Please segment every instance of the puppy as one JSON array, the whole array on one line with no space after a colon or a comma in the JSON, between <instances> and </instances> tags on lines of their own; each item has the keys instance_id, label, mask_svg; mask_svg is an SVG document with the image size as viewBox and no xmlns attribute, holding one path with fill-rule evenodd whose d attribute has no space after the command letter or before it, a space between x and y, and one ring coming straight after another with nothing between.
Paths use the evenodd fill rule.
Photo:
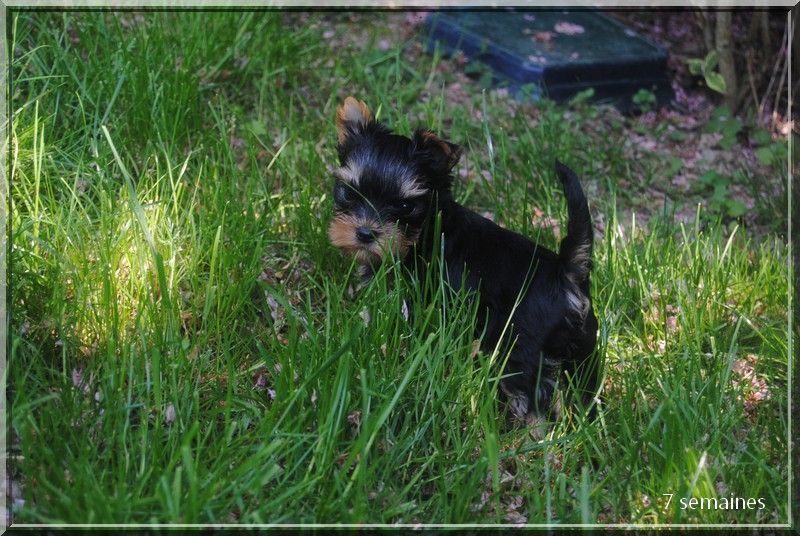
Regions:
<instances>
[{"instance_id":1,"label":"puppy","mask_svg":"<svg viewBox=\"0 0 800 536\"><path fill-rule=\"evenodd\" d=\"M553 410L554 391L561 370L572 374L581 366L584 404L589 404L597 386L599 370L593 358L598 326L589 292L593 233L587 202L575 173L557 161L556 170L564 189L569 215L568 231L557 253L536 244L520 234L501 227L455 202L451 190L453 169L462 154L459 147L424 129L416 130L411 138L398 135L376 121L366 104L349 96L337 110L336 120L340 166L335 172L334 201L336 214L329 228L330 243L356 258L363 276L368 279L385 256L399 259L413 272L431 260L438 218L443 257L451 286L458 288L462 285L475 292L479 301L479 327L482 331L481 347L487 354L499 347L508 358L500 386L513 418L532 424Z\"/></svg>"}]
</instances>

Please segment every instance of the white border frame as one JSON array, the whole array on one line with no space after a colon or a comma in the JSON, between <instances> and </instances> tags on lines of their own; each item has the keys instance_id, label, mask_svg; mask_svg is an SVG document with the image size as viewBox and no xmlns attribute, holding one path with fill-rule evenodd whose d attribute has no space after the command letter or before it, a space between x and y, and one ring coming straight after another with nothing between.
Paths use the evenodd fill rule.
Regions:
<instances>
[{"instance_id":1,"label":"white border frame","mask_svg":"<svg viewBox=\"0 0 800 536\"><path fill-rule=\"evenodd\" d=\"M795 358L793 350L793 316L794 264L792 242L792 137L791 130L787 138L788 152L787 170L788 178L787 190L788 216L787 228L788 278L788 358L787 363L788 455L787 524L531 524L522 525L508 524L240 524L14 524L9 527L11 515L7 498L11 490L7 472L6 397L8 326L7 296L8 230L8 205L10 194L7 172L7 147L0 143L0 462L0 535L10 528L131 528L216 529L245 528L316 529L321 528L350 529L397 528L402 529L445 528L458 529L583 528L612 528L635 529L684 528L784 529L793 527L792 488L793 477L792 456L792 366ZM9 140L7 76L9 66L6 38L7 8L35 8L40 9L97 8L122 9L145 8L307 8L311 10L331 7L398 9L430 9L452 7L509 7L532 8L568 7L617 8L623 9L684 7L693 8L752 8L787 7L787 102L787 120L792 119L792 10L796 5L795 0L630 0L573 0L536 2L532 1L492 0L388 0L385 5L376 4L376 0L352 0L346 5L340 0L44 0L0 0L0 24L3 34L0 45L0 140Z\"/></svg>"}]
</instances>

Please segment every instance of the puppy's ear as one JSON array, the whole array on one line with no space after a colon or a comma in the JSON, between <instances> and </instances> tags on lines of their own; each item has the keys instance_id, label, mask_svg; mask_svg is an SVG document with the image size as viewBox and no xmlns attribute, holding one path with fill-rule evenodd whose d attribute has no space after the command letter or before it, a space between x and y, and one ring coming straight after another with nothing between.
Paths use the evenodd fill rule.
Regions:
<instances>
[{"instance_id":1,"label":"puppy's ear","mask_svg":"<svg viewBox=\"0 0 800 536\"><path fill-rule=\"evenodd\" d=\"M419 129L415 131L412 143L415 158L436 175L448 175L458 162L462 153L461 147L448 141L443 140L436 136L431 130L425 129Z\"/></svg>"},{"instance_id":2,"label":"puppy's ear","mask_svg":"<svg viewBox=\"0 0 800 536\"><path fill-rule=\"evenodd\" d=\"M365 126L375 119L365 103L356 99L349 95L344 101L342 105L338 107L336 117L336 122L338 137L338 144L343 144L352 133L357 131L359 127Z\"/></svg>"}]
</instances>

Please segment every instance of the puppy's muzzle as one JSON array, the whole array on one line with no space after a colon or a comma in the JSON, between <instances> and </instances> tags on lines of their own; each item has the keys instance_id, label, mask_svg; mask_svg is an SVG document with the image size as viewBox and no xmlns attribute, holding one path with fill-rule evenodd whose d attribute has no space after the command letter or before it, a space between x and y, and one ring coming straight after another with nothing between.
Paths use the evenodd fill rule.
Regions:
<instances>
[{"instance_id":1,"label":"puppy's muzzle","mask_svg":"<svg viewBox=\"0 0 800 536\"><path fill-rule=\"evenodd\" d=\"M364 244L368 244L376 240L380 236L379 232L365 226L359 226L355 232L358 241Z\"/></svg>"}]
</instances>

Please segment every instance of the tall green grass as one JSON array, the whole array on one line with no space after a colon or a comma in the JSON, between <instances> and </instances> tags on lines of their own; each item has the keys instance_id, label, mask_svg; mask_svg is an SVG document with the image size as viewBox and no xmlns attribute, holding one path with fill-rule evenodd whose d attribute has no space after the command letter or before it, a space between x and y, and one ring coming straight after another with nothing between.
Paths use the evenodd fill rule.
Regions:
<instances>
[{"instance_id":1,"label":"tall green grass","mask_svg":"<svg viewBox=\"0 0 800 536\"><path fill-rule=\"evenodd\" d=\"M642 228L621 214L618 182L638 180L620 148L626 132L616 125L592 132L580 126L597 115L593 106L570 112L549 102L512 105L500 95L470 89L468 107L447 102L437 57L408 55L414 42L379 47L330 46L322 29L379 34L387 14L364 14L356 25L337 13L232 12L62 13L30 12L13 17L12 133L9 422L19 444L10 473L22 486L24 502L13 513L18 523L777 523L787 521L786 248L778 237L750 239L748 231L699 218L692 224L675 223L668 213ZM593 423L571 406L540 441L523 429L507 429L496 401L497 356L474 352L474 302L439 285L428 299L389 263L366 288L358 289L353 265L328 244L326 235L335 152L332 119L337 102L350 93L364 97L380 117L406 133L419 122L443 129L468 148L469 174L456 188L461 201L554 248L555 233L531 220L533 210L564 223L563 197L551 169L556 157L577 168L605 233L596 245L593 295L601 326L599 353L605 364L602 405ZM677 498L731 496L765 498L764 510L680 510ZM753 397L763 379L770 394Z\"/></svg>"}]
</instances>

